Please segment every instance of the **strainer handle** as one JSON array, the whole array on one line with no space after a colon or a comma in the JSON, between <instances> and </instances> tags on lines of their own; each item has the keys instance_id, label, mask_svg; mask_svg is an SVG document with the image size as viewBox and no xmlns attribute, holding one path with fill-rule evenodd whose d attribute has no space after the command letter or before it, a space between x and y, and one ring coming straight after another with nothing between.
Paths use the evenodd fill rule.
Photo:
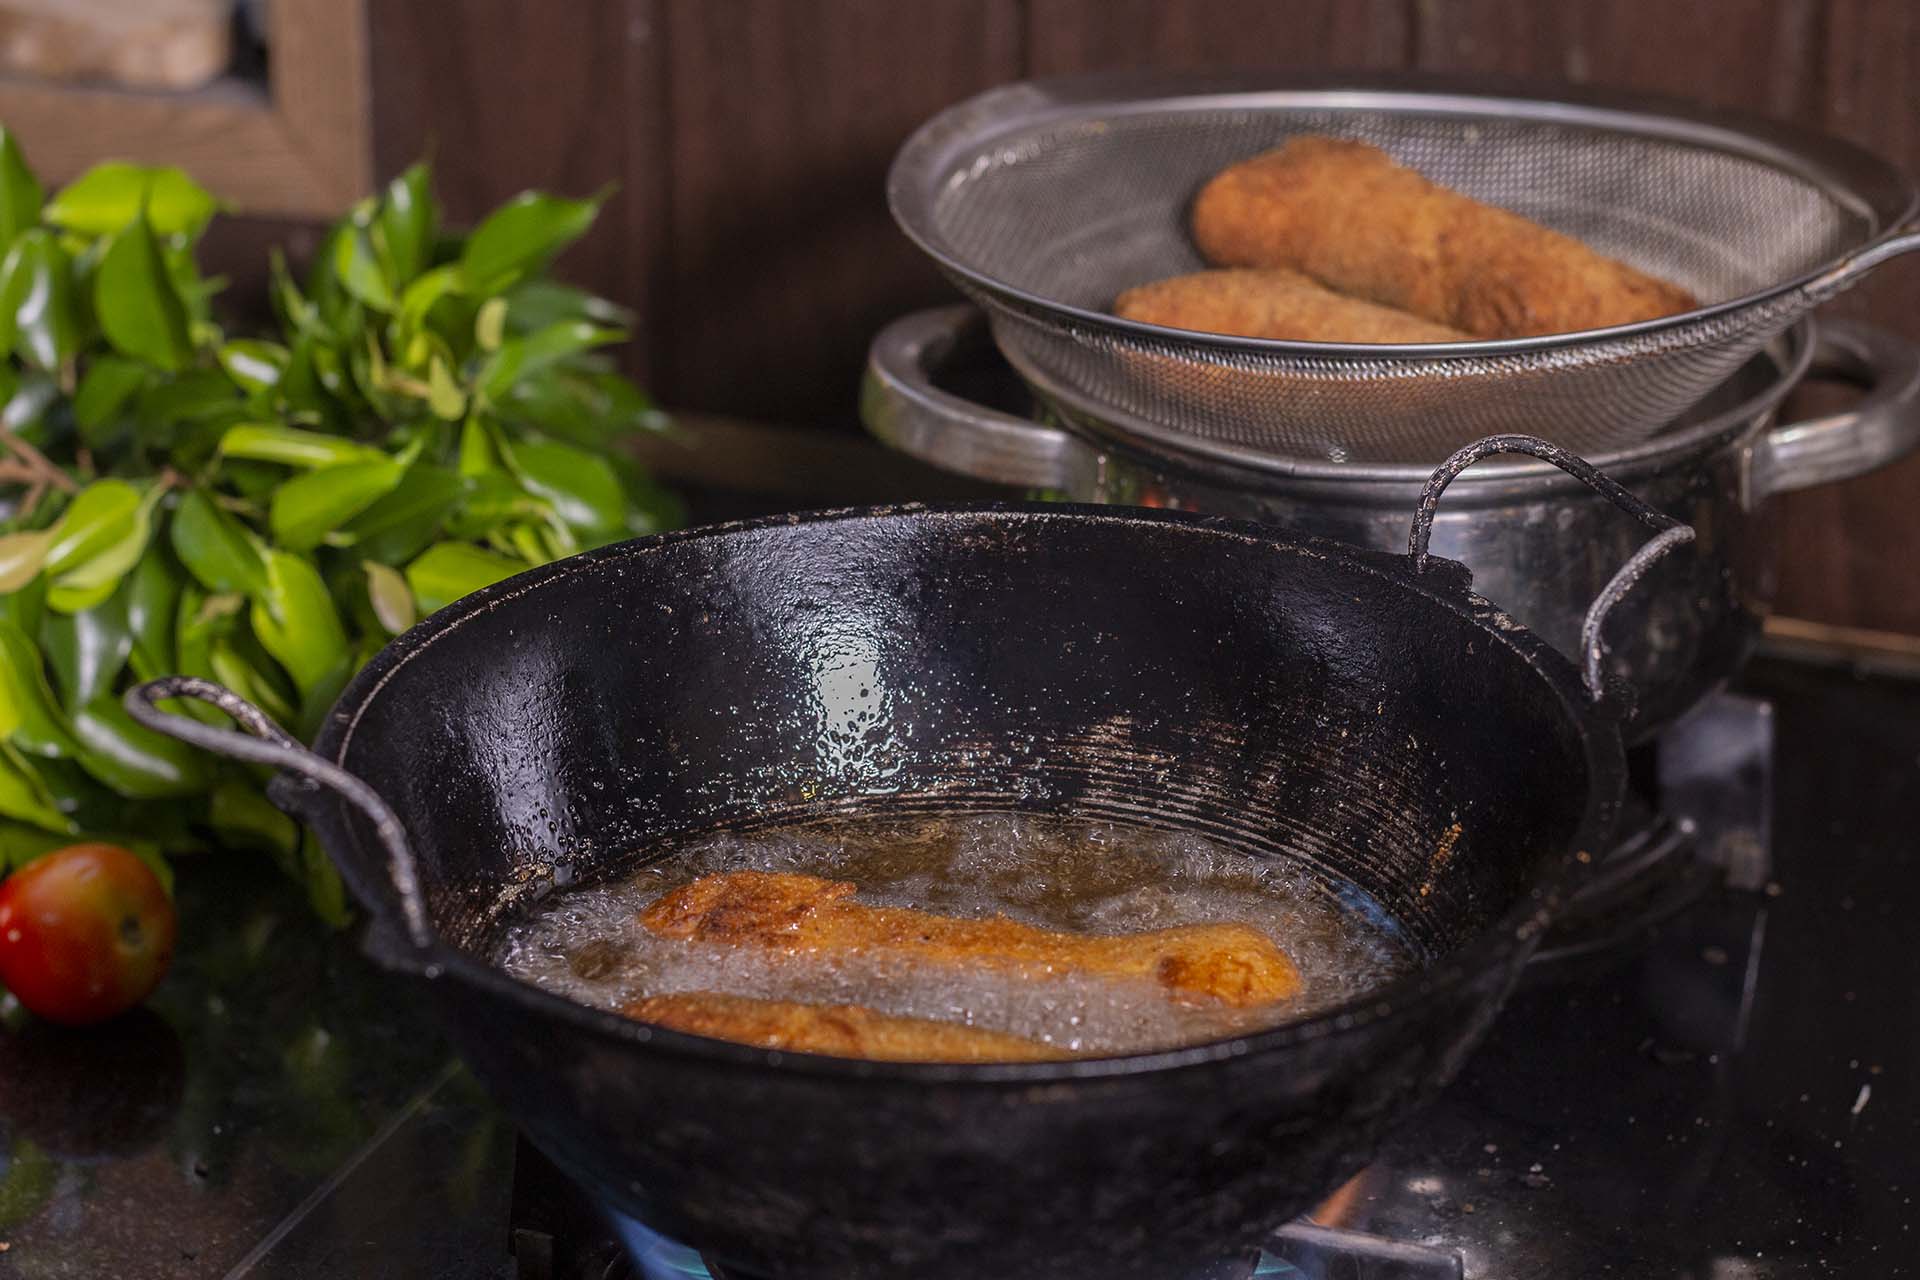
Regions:
<instances>
[{"instance_id":1,"label":"strainer handle","mask_svg":"<svg viewBox=\"0 0 1920 1280\"><path fill-rule=\"evenodd\" d=\"M1654 508L1578 456L1538 437L1514 434L1487 437L1459 449L1436 469L1426 484L1413 518L1409 539L1409 556L1413 573L1424 573L1430 560L1428 547L1440 497L1455 478L1471 465L1497 453L1519 453L1534 456L1555 465L1598 492L1655 533L1610 579L1587 608L1581 631L1582 671L1586 689L1597 703L1609 692L1603 669L1605 653L1603 630L1608 614L1655 563L1675 547L1695 540L1694 528Z\"/></svg>"},{"instance_id":2,"label":"strainer handle","mask_svg":"<svg viewBox=\"0 0 1920 1280\"><path fill-rule=\"evenodd\" d=\"M991 482L1085 494L1096 483L1099 460L1096 452L1070 434L1015 415L998 412L934 386L932 371L949 363L963 346L990 342L984 316L972 306L958 305L914 312L886 326L872 342L862 388L861 416L870 433L896 450L945 470Z\"/></svg>"},{"instance_id":3,"label":"strainer handle","mask_svg":"<svg viewBox=\"0 0 1920 1280\"><path fill-rule=\"evenodd\" d=\"M1847 257L1802 287L1812 306L1818 305L1856 284L1875 268L1894 258L1920 250L1920 220L1903 225L1898 232Z\"/></svg>"},{"instance_id":4,"label":"strainer handle","mask_svg":"<svg viewBox=\"0 0 1920 1280\"><path fill-rule=\"evenodd\" d=\"M145 728L223 757L276 768L334 793L368 818L387 857L389 875L407 936L415 948L425 950L431 943L414 855L398 817L369 784L301 744L258 707L220 684L199 677L175 675L144 682L128 690L122 702L130 715ZM179 713L160 710L159 702L187 697L211 705L231 717L244 732L213 726Z\"/></svg>"}]
</instances>

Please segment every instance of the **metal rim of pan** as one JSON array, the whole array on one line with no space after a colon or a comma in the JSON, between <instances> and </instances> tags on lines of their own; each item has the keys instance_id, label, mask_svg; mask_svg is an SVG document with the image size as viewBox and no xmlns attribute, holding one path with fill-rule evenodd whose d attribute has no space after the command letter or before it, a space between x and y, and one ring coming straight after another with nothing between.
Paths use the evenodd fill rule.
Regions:
<instances>
[{"instance_id":1,"label":"metal rim of pan","mask_svg":"<svg viewBox=\"0 0 1920 1280\"><path fill-rule=\"evenodd\" d=\"M678 543L776 527L911 517L1093 520L1108 524L1175 524L1229 539L1308 551L1317 559L1340 562L1347 570L1384 578L1471 623L1534 670L1575 725L1591 779L1577 831L1554 856L1542 856L1531 889L1484 932L1423 968L1331 1008L1251 1034L1139 1054L1028 1063L972 1064L873 1061L762 1049L656 1027L572 1000L512 977L436 936L424 951L398 943L405 958L398 966L433 981L457 980L486 994L607 1039L736 1067L923 1084L1022 1086L1176 1071L1362 1031L1433 994L1504 972L1536 944L1576 884L1591 872L1615 822L1627 769L1618 726L1596 713L1570 659L1478 597L1407 573L1404 557L1278 531L1258 524L1184 512L1041 503L931 505L914 503L763 517L659 534L590 551L515 576L463 598L404 633L373 658L341 693L313 747L317 754L344 767L358 718L402 668L429 655L436 641L475 618L531 592ZM383 864L343 802L328 795L304 813L326 847L361 846L367 865ZM389 888L365 884L353 868L335 859L349 887L379 924L390 927Z\"/></svg>"}]
</instances>

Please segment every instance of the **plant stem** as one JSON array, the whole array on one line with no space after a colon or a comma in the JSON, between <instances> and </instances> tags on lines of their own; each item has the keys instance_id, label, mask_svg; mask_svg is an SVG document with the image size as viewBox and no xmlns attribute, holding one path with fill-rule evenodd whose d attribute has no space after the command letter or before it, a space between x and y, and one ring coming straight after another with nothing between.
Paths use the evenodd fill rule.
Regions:
<instances>
[{"instance_id":1,"label":"plant stem","mask_svg":"<svg viewBox=\"0 0 1920 1280\"><path fill-rule=\"evenodd\" d=\"M0 428L0 444L15 455L24 471L10 474L0 470L0 480L10 479L51 485L67 493L75 493L78 486L64 471L54 465L37 449L9 429Z\"/></svg>"}]
</instances>

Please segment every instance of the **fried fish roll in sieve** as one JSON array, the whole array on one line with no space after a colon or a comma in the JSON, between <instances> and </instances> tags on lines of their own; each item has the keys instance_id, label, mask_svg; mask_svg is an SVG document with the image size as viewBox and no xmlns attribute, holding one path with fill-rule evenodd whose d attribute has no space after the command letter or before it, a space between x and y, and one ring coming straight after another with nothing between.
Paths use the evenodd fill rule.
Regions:
<instances>
[{"instance_id":1,"label":"fried fish roll in sieve","mask_svg":"<svg viewBox=\"0 0 1920 1280\"><path fill-rule=\"evenodd\" d=\"M1471 341L1474 336L1403 311L1335 293L1297 271L1284 268L1235 268L1210 270L1166 279L1129 289L1118 297L1113 310L1120 317L1164 326L1253 338L1362 343L1421 343Z\"/></svg>"},{"instance_id":2,"label":"fried fish roll in sieve","mask_svg":"<svg viewBox=\"0 0 1920 1280\"><path fill-rule=\"evenodd\" d=\"M820 1005L745 997L703 991L650 996L628 1005L621 1011L632 1018L677 1030L764 1048L882 1061L931 1062L1005 1062L1058 1060L1072 1055L1042 1042L998 1031L935 1020L893 1016L855 1005Z\"/></svg>"},{"instance_id":3,"label":"fried fish roll in sieve","mask_svg":"<svg viewBox=\"0 0 1920 1280\"><path fill-rule=\"evenodd\" d=\"M1142 979L1158 983L1171 997L1188 1002L1212 1000L1238 1006L1269 1002L1295 994L1301 986L1297 969L1263 932L1241 923L1194 925L1126 935L1090 935L1051 931L997 916L986 919L951 918L913 909L871 906L852 900L856 885L801 874L745 871L707 875L663 896L640 913L640 923L658 936L714 943L760 946L786 953L883 953L931 964L990 967L1037 980L1069 972L1102 977Z\"/></svg>"},{"instance_id":4,"label":"fried fish roll in sieve","mask_svg":"<svg viewBox=\"0 0 1920 1280\"><path fill-rule=\"evenodd\" d=\"M1190 221L1196 244L1209 261L1220 266L1286 267L1302 271L1331 288L1490 339L1573 332L1666 316L1697 305L1689 294L1507 210L1491 207L1431 182L1370 144L1309 135L1225 170L1207 184L1195 200Z\"/></svg>"}]
</instances>

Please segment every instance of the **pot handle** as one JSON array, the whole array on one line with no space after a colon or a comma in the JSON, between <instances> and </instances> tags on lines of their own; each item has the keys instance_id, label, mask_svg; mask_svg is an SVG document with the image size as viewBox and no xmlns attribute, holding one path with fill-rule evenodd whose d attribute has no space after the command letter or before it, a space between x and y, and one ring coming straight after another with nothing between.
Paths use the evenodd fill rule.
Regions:
<instances>
[{"instance_id":1,"label":"pot handle","mask_svg":"<svg viewBox=\"0 0 1920 1280\"><path fill-rule=\"evenodd\" d=\"M380 796L362 780L303 746L256 706L217 683L199 677L175 675L148 681L129 689L122 700L128 713L144 727L223 757L277 768L297 775L336 794L370 820L387 855L391 882L396 892L408 937L416 948L426 949L431 943L414 856L398 817ZM210 704L234 719L245 732L211 726L178 713L161 711L157 703L176 698L192 698Z\"/></svg>"},{"instance_id":2,"label":"pot handle","mask_svg":"<svg viewBox=\"0 0 1920 1280\"><path fill-rule=\"evenodd\" d=\"M983 314L972 306L962 304L913 312L885 326L871 343L861 394L861 418L871 434L894 449L947 471L998 484L1086 492L1097 477L1099 456L1072 434L1014 415L996 411L935 387L932 374L967 347L991 341Z\"/></svg>"},{"instance_id":3,"label":"pot handle","mask_svg":"<svg viewBox=\"0 0 1920 1280\"><path fill-rule=\"evenodd\" d=\"M1525 453L1549 462L1578 479L1656 533L1628 559L1595 597L1584 615L1581 634L1583 680L1590 696L1597 703L1609 692L1602 668L1605 654L1603 627L1610 611L1657 561L1678 545L1694 542L1696 530L1651 506L1575 454L1544 440L1527 435L1502 435L1483 438L1458 450L1436 469L1425 486L1412 521L1408 552L1413 574L1425 573L1430 559L1428 548L1439 499L1451 482L1470 465L1498 453Z\"/></svg>"},{"instance_id":4,"label":"pot handle","mask_svg":"<svg viewBox=\"0 0 1920 1280\"><path fill-rule=\"evenodd\" d=\"M1876 325L1832 318L1819 324L1809 376L1845 380L1866 389L1860 401L1848 410L1775 427L1756 441L1749 466L1749 495L1752 502L1774 495L1858 476L1884 465L1920 447L1920 347Z\"/></svg>"}]
</instances>

